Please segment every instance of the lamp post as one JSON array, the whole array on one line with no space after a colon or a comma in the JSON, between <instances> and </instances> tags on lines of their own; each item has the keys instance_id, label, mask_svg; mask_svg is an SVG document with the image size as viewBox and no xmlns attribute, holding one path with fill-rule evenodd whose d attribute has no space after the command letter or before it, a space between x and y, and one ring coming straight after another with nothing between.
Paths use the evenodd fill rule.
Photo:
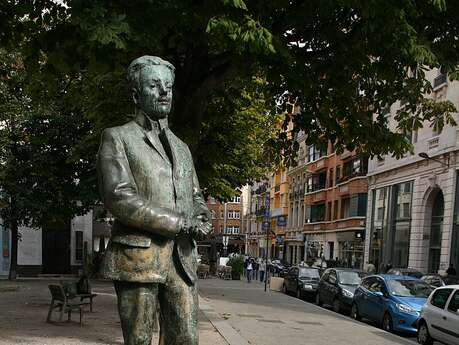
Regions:
<instances>
[{"instance_id":1,"label":"lamp post","mask_svg":"<svg viewBox=\"0 0 459 345\"><path fill-rule=\"evenodd\" d=\"M449 169L450 165L450 157L448 154L447 159L447 163L444 162L438 159L431 157L425 152L421 152L418 154L421 158L434 161L440 163L440 164L448 169Z\"/></svg>"},{"instance_id":2,"label":"lamp post","mask_svg":"<svg viewBox=\"0 0 459 345\"><path fill-rule=\"evenodd\" d=\"M264 225L266 233L266 238L265 259L265 263L266 267L265 271L266 273L264 290L266 293L267 289L267 284L269 272L268 268L267 270L268 264L268 257L269 245L268 245L270 229L270 191L268 190L266 191L265 200L265 206Z\"/></svg>"}]
</instances>

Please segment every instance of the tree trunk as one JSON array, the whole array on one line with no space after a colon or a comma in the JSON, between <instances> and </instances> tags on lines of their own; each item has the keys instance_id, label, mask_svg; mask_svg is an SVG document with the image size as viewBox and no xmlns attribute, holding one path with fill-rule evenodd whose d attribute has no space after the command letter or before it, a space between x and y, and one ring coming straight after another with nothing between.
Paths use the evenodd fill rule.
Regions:
<instances>
[{"instance_id":1,"label":"tree trunk","mask_svg":"<svg viewBox=\"0 0 459 345\"><path fill-rule=\"evenodd\" d=\"M9 280L15 280L17 276L17 263L18 241L18 223L16 219L15 219L10 222L11 237L12 238L11 245L10 267L9 276Z\"/></svg>"}]
</instances>

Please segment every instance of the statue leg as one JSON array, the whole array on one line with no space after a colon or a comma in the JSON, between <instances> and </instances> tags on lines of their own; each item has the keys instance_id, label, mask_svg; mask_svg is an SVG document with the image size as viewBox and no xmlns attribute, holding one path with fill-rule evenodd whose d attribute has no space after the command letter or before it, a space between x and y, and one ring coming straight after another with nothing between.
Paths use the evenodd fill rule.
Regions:
<instances>
[{"instance_id":1,"label":"statue leg","mask_svg":"<svg viewBox=\"0 0 459 345\"><path fill-rule=\"evenodd\" d=\"M125 345L151 345L153 330L154 315L156 312L156 308L158 289L158 284L154 283L143 283L114 281L118 302L118 308L123 334Z\"/></svg>"},{"instance_id":2,"label":"statue leg","mask_svg":"<svg viewBox=\"0 0 459 345\"><path fill-rule=\"evenodd\" d=\"M198 345L198 298L196 285L191 286L184 282L182 278L177 272L174 265L170 271L166 284L160 284L158 288L158 292L161 311L160 326L160 345Z\"/></svg>"}]
</instances>

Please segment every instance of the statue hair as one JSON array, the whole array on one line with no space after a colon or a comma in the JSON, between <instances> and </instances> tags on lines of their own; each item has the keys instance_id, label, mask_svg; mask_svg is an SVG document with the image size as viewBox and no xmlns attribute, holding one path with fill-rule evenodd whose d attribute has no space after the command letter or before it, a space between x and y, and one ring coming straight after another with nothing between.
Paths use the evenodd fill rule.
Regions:
<instances>
[{"instance_id":1,"label":"statue hair","mask_svg":"<svg viewBox=\"0 0 459 345\"><path fill-rule=\"evenodd\" d=\"M128 82L131 89L138 89L140 81L140 73L143 68L147 66L163 65L169 69L171 73L173 81L175 77L175 67L169 62L159 57L155 56L150 56L146 55L136 59L132 61L128 68L127 75Z\"/></svg>"}]
</instances>

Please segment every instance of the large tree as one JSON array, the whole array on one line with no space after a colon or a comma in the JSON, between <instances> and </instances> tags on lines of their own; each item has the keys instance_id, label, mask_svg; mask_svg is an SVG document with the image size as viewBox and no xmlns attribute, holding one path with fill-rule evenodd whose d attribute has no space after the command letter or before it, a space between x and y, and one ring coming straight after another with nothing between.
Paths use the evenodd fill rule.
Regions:
<instances>
[{"instance_id":1,"label":"large tree","mask_svg":"<svg viewBox=\"0 0 459 345\"><path fill-rule=\"evenodd\" d=\"M213 115L208 106L213 91L226 89L228 82L236 82L260 72L264 73L270 86L269 96L277 96L287 90L297 98L303 112L295 118L296 129L306 129L309 143L325 138L334 141L337 148L360 148L371 154L394 153L399 156L410 147L403 139L403 132L419 125L425 119L441 124L449 120L448 113L455 109L449 104L437 105L424 101L424 95L432 90L425 78L425 68L441 67L455 78L458 74L458 2L454 0L381 1L377 0L250 0L206 0L194 1L176 0L102 1L67 0L60 2L49 0L8 1L3 10L5 32L3 41L22 35L28 39L28 67L33 69L41 59L46 63L45 76L80 74L88 90L88 98L80 99L86 113L96 117L100 125L121 122L130 106L123 89L125 69L130 60L142 54L157 54L171 61L177 68L173 124L196 152L204 148L199 133ZM386 127L386 118L381 115L374 121L373 115L400 98L409 102L399 116L401 133L393 133Z\"/></svg>"},{"instance_id":2,"label":"large tree","mask_svg":"<svg viewBox=\"0 0 459 345\"><path fill-rule=\"evenodd\" d=\"M8 1L0 15L5 18L3 42L27 37L27 65L32 74L38 68L45 72L41 77L48 79L53 75L77 76L85 86L86 98L79 94L74 100L86 114L96 119L96 136L100 127L123 122L131 107L124 85L125 68L129 61L142 54L157 54L171 61L177 67L174 108L171 119L174 126L191 146L193 152L205 151L207 140L202 135L202 129L212 123L212 94L226 91L229 84L251 79L253 75L262 73L269 84L265 96L275 98L287 90L296 97L302 110L301 115L295 117L296 130L305 129L310 143L331 139L337 148L361 149L371 154L393 153L399 156L410 147L402 133L419 126L424 119L440 124L450 121L449 113L455 109L451 104L435 104L424 101L424 95L432 90L425 78L426 68L441 67L456 78L459 57L458 40L458 2L454 0L381 1L377 0L277 0L270 1L216 0L187 1L183 0L95 1L69 0L56 2L51 0ZM396 134L387 128L385 116L373 117L385 107L402 98L409 103L399 115L400 131Z\"/></svg>"},{"instance_id":3,"label":"large tree","mask_svg":"<svg viewBox=\"0 0 459 345\"><path fill-rule=\"evenodd\" d=\"M65 93L67 84L61 84L60 89L62 94L61 98L49 98L46 92L34 94L37 99L32 99L30 88L27 80L21 55L16 52L6 52L0 48L0 173L1 199L0 217L5 227L11 231L12 237L10 273L10 279L16 279L18 239L20 239L19 226L39 228L51 223L65 223L75 215L85 213L94 201L94 192L96 185L94 176L90 174L92 162L84 159L76 146L90 129L89 122L77 114L70 104L66 103Z\"/></svg>"}]
</instances>

